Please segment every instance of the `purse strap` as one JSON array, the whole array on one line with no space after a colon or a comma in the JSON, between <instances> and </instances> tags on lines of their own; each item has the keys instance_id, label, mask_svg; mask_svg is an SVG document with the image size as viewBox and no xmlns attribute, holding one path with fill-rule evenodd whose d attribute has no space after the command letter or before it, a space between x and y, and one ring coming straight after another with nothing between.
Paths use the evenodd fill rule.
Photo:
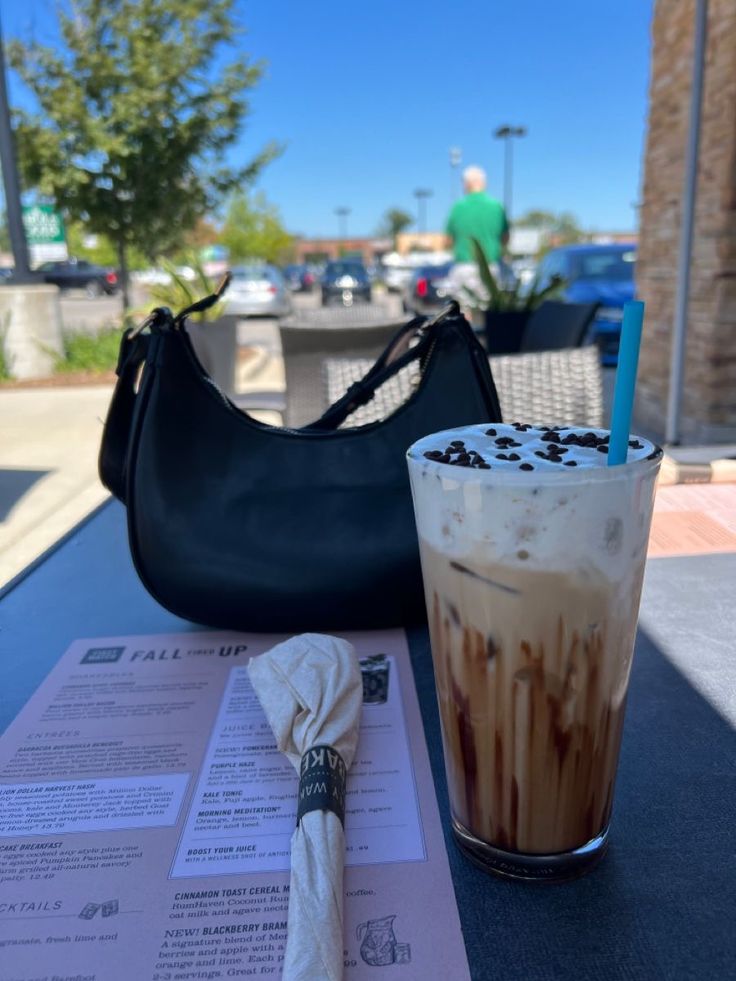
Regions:
<instances>
[{"instance_id":1,"label":"purse strap","mask_svg":"<svg viewBox=\"0 0 736 981\"><path fill-rule=\"evenodd\" d=\"M122 336L116 370L118 378L105 422L98 461L98 468L101 481L118 500L125 501L125 475L128 447L137 397L138 374L148 357L152 334L142 333L136 328L128 328Z\"/></svg>"},{"instance_id":2,"label":"purse strap","mask_svg":"<svg viewBox=\"0 0 736 981\"><path fill-rule=\"evenodd\" d=\"M152 340L157 334L182 327L187 316L211 307L220 299L230 280L229 272L214 293L193 304L174 317L168 308L158 308L139 326L127 330L123 335L116 372L118 377L104 429L98 464L101 481L119 500L125 502L126 468L129 442L137 400L137 383L141 367L153 356L150 350ZM344 395L313 423L303 428L308 431L327 431L338 428L357 408L370 402L382 385L408 365L418 360L424 362L432 350L443 321L461 316L458 302L452 301L434 320L418 317L401 326L382 353L363 378L352 384ZM488 364L484 363L485 372L489 375ZM490 376L487 382L493 388ZM417 344L410 344L417 337Z\"/></svg>"},{"instance_id":3,"label":"purse strap","mask_svg":"<svg viewBox=\"0 0 736 981\"><path fill-rule=\"evenodd\" d=\"M119 500L125 502L125 490L128 449L136 406L139 374L143 365L148 361L152 338L159 333L182 328L188 315L206 310L218 302L230 283L231 273L227 272L213 293L195 302L174 316L167 307L155 308L148 317L137 326L127 329L122 335L116 372L118 378L105 423L98 461L98 468L101 481Z\"/></svg>"},{"instance_id":4,"label":"purse strap","mask_svg":"<svg viewBox=\"0 0 736 981\"><path fill-rule=\"evenodd\" d=\"M400 372L403 368L417 360L425 360L435 342L436 332L445 320L461 315L459 305L452 300L444 310L432 320L422 317L417 317L401 327L369 370L360 380L352 383L343 396L330 406L320 418L303 429L310 430L326 430L338 428L356 409L370 402L383 384ZM415 337L419 340L414 346L409 346Z\"/></svg>"}]
</instances>

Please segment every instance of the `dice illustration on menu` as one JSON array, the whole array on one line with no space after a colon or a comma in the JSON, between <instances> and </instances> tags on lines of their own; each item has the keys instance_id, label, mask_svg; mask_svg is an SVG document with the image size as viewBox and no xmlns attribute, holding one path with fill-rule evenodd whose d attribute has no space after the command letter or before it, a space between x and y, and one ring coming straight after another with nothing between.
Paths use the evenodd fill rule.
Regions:
<instances>
[{"instance_id":1,"label":"dice illustration on menu","mask_svg":"<svg viewBox=\"0 0 736 981\"><path fill-rule=\"evenodd\" d=\"M108 917L117 914L119 910L119 904L117 898L103 903L101 907L101 911L102 917Z\"/></svg>"},{"instance_id":2,"label":"dice illustration on menu","mask_svg":"<svg viewBox=\"0 0 736 981\"><path fill-rule=\"evenodd\" d=\"M83 908L78 915L79 917L87 920L92 919L100 908L99 904L88 902Z\"/></svg>"}]
</instances>

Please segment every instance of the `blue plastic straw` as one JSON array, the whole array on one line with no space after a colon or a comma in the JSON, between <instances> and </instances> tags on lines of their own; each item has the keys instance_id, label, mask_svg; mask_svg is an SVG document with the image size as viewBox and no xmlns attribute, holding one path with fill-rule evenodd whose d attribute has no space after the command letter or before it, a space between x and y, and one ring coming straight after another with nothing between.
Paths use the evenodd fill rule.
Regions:
<instances>
[{"instance_id":1,"label":"blue plastic straw","mask_svg":"<svg viewBox=\"0 0 736 981\"><path fill-rule=\"evenodd\" d=\"M614 466L626 463L634 399L645 304L640 301L631 301L624 305L617 369L616 374L608 458L608 466Z\"/></svg>"}]
</instances>

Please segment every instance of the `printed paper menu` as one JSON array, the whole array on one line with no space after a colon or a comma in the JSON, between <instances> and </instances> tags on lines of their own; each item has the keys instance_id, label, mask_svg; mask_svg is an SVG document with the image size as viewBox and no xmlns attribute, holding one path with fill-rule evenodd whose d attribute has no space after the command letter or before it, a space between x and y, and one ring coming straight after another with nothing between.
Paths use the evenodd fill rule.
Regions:
<instances>
[{"instance_id":1,"label":"printed paper menu","mask_svg":"<svg viewBox=\"0 0 736 981\"><path fill-rule=\"evenodd\" d=\"M0 741L0 981L34 981L47 977L82 977L91 981L168 981L205 978L280 977L286 936L290 840L295 821L298 778L291 764L280 754L245 671L247 661L280 641L282 637L190 633L178 635L81 640L73 644ZM351 981L382 976L410 979L469 976L404 633L396 631L348 635L365 664L364 702L358 748L348 779L346 818L345 927L345 978Z\"/></svg>"}]
</instances>

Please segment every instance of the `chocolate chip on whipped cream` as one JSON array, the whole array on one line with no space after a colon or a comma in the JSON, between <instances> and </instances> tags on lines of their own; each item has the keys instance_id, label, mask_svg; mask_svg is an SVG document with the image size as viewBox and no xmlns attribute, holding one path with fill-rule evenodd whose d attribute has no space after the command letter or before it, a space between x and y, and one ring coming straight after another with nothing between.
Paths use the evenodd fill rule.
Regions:
<instances>
[{"instance_id":1,"label":"chocolate chip on whipped cream","mask_svg":"<svg viewBox=\"0 0 736 981\"><path fill-rule=\"evenodd\" d=\"M464 468L477 469L524 470L559 470L561 466L591 468L606 466L610 443L610 433L605 430L594 430L584 427L536 426L526 423L516 422L512 424L495 424L490 428L482 425L462 428L462 439L458 438L459 430L451 430L423 439L417 447L428 461ZM654 458L660 452L653 444L642 438L631 438L628 442L627 462Z\"/></svg>"}]
</instances>

